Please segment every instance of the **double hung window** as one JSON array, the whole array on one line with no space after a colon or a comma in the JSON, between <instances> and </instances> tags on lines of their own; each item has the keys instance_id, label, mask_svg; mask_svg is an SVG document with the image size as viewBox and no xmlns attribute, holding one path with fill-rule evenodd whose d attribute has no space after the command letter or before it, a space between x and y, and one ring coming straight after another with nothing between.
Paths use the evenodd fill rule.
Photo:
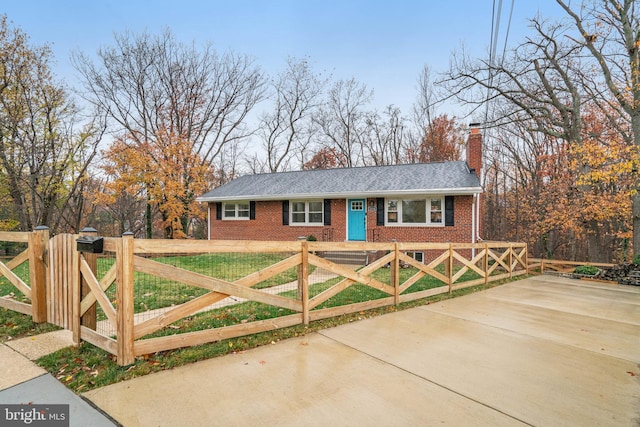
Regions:
<instances>
[{"instance_id":1,"label":"double hung window","mask_svg":"<svg viewBox=\"0 0 640 427\"><path fill-rule=\"evenodd\" d=\"M291 201L291 224L296 225L323 225L323 200L317 201Z\"/></svg>"},{"instance_id":2,"label":"double hung window","mask_svg":"<svg viewBox=\"0 0 640 427\"><path fill-rule=\"evenodd\" d=\"M240 202L236 203L223 203L223 219L249 219L250 215L250 206L249 202Z\"/></svg>"}]
</instances>

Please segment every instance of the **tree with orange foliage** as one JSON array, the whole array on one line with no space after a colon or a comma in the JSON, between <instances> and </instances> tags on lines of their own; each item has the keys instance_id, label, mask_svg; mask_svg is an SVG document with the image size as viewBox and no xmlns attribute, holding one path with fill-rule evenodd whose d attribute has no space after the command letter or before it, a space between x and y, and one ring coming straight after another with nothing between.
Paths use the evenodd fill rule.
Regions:
<instances>
[{"instance_id":1,"label":"tree with orange foliage","mask_svg":"<svg viewBox=\"0 0 640 427\"><path fill-rule=\"evenodd\" d=\"M477 109L491 100L491 116L488 109L484 119L494 127L506 126L517 121L526 122L530 128L552 139L562 139L577 156L587 154L580 147L589 145L590 136L582 122L585 111L582 105L589 104L601 110L601 117L617 134L614 141L624 142L632 152L640 147L640 17L635 0L615 0L585 2L555 1L567 14L568 20L551 22L539 16L531 20L532 36L497 60L493 57L473 60L461 53L450 61L451 67L444 79L450 95ZM640 174L635 173L633 188L628 195L630 199L628 215L633 223L633 250L636 255L640 254ZM597 233L598 220L585 218L585 225L594 229L585 235L591 256L601 256L600 239ZM586 182L577 189L586 195L591 191ZM588 167L582 167L574 173L589 174ZM609 145L610 138L599 139L598 144ZM600 181L593 189L602 188Z\"/></svg>"},{"instance_id":2,"label":"tree with orange foliage","mask_svg":"<svg viewBox=\"0 0 640 427\"><path fill-rule=\"evenodd\" d=\"M558 257L565 259L588 259L594 262L628 261L632 226L629 214L634 181L639 164L637 149L626 144L617 129L607 118L613 115L604 113L601 106L584 104L581 119L582 127L580 143L523 131L518 134L513 126L511 134L497 132L498 145L495 151L503 154L499 162L497 158L488 162L485 198L487 228L491 233L487 238L528 241L532 251L551 258Z\"/></svg>"},{"instance_id":3,"label":"tree with orange foliage","mask_svg":"<svg viewBox=\"0 0 640 427\"><path fill-rule=\"evenodd\" d=\"M460 160L461 149L464 145L464 131L462 126L453 118L449 118L446 114L442 114L433 118L427 125L419 145L415 147L409 147L406 152L408 162L413 163L419 163Z\"/></svg>"},{"instance_id":4,"label":"tree with orange foliage","mask_svg":"<svg viewBox=\"0 0 640 427\"><path fill-rule=\"evenodd\" d=\"M156 35L145 32L138 34L127 32L114 35L114 45L100 48L96 55L76 54L72 59L83 80L85 99L107 118L110 134L126 135L122 142L140 152L135 154L145 161L150 173L164 173L171 182L181 182L186 193L182 196L188 200L193 189L192 178L186 177L182 163L193 163L195 155L199 160L195 166L216 169L221 182L233 174L240 142L255 132L245 122L250 112L265 97L265 78L262 71L249 56L232 53L219 54L209 42L200 47L178 41L169 29ZM145 188L146 197L154 198L156 206L175 206L170 212L188 211L187 207L178 209L177 204L190 205L188 201L177 203L152 192L164 194L165 183L156 184L148 177L144 177L149 188ZM167 163L173 165L174 171L158 169L164 159L160 149L169 149ZM152 237L154 226L151 215L147 214L145 227L147 238ZM165 211L163 222L169 221L172 215ZM169 228L180 230L177 225ZM153 206L147 206L148 214Z\"/></svg>"},{"instance_id":5,"label":"tree with orange foliage","mask_svg":"<svg viewBox=\"0 0 640 427\"><path fill-rule=\"evenodd\" d=\"M165 238L184 238L188 236L190 223L195 218L204 218L202 206L194 200L207 189L211 175L208 168L194 152L191 141L162 128L150 142L138 143L127 137L115 141L104 154L106 161L102 167L103 171L110 179L101 193L94 196L97 203L113 204L122 197L129 197L139 201L145 199L156 208L161 216L161 224Z\"/></svg>"},{"instance_id":6,"label":"tree with orange foliage","mask_svg":"<svg viewBox=\"0 0 640 427\"><path fill-rule=\"evenodd\" d=\"M619 131L619 124L614 128L608 120L611 116L602 106L587 105L583 116L584 134L581 144L571 144L571 170L578 171L575 181L575 187L580 196L580 204L573 207L582 226L581 233L593 235L603 246L614 241L628 242L632 238L633 222L630 216L632 200L636 190L637 172L640 162L637 146L627 144ZM627 255L622 253L622 259Z\"/></svg>"},{"instance_id":7,"label":"tree with orange foliage","mask_svg":"<svg viewBox=\"0 0 640 427\"><path fill-rule=\"evenodd\" d=\"M334 148L332 147L323 147L307 162L303 166L303 170L330 169L346 166L346 160L343 154Z\"/></svg>"}]
</instances>

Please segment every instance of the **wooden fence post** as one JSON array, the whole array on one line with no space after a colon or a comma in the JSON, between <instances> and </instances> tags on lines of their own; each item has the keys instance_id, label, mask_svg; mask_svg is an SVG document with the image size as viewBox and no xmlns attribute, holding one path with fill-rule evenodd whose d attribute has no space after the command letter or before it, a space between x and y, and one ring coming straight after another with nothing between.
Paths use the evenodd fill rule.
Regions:
<instances>
[{"instance_id":1,"label":"wooden fence post","mask_svg":"<svg viewBox=\"0 0 640 427\"><path fill-rule=\"evenodd\" d=\"M81 324L80 320L81 304L81 282L80 259L81 254L77 249L77 245L71 243L67 248L68 253L71 258L71 275L70 279L71 305L68 309L70 316L69 322L72 333L73 341L76 346L80 346L81 336ZM52 266L52 268L62 268L61 264L60 265Z\"/></svg>"},{"instance_id":2,"label":"wooden fence post","mask_svg":"<svg viewBox=\"0 0 640 427\"><path fill-rule=\"evenodd\" d=\"M448 277L449 292L450 296L452 294L453 280L453 244L449 242L449 256L448 261L446 265L446 273Z\"/></svg>"},{"instance_id":3,"label":"wooden fence post","mask_svg":"<svg viewBox=\"0 0 640 427\"><path fill-rule=\"evenodd\" d=\"M45 261L47 256L47 252L49 237L49 229L45 226L39 226L28 236L30 277L31 293L32 318L35 323L42 323L47 321L46 277L46 270Z\"/></svg>"},{"instance_id":4,"label":"wooden fence post","mask_svg":"<svg viewBox=\"0 0 640 427\"><path fill-rule=\"evenodd\" d=\"M489 281L489 244L485 242L484 247L485 254L484 257L484 275L485 281L484 285L487 286Z\"/></svg>"},{"instance_id":5,"label":"wooden fence post","mask_svg":"<svg viewBox=\"0 0 640 427\"><path fill-rule=\"evenodd\" d=\"M97 313L96 304L94 303L85 313L81 318L81 325L96 330L97 324ZM97 254L87 252L83 253L84 258L94 275L96 274L97 268ZM81 301L90 291L89 285L83 277L81 284ZM80 235L95 236L97 235L97 230L90 227L86 227L80 231Z\"/></svg>"},{"instance_id":6,"label":"wooden fence post","mask_svg":"<svg viewBox=\"0 0 640 427\"><path fill-rule=\"evenodd\" d=\"M127 232L117 241L116 253L117 273L116 295L117 341L117 365L124 366L131 364L135 361L134 350L134 280L133 249L133 233Z\"/></svg>"},{"instance_id":7,"label":"wooden fence post","mask_svg":"<svg viewBox=\"0 0 640 427\"><path fill-rule=\"evenodd\" d=\"M301 263L298 270L298 295L301 300L302 306L302 318L303 324L308 325L309 323L309 276L308 241L301 241Z\"/></svg>"},{"instance_id":8,"label":"wooden fence post","mask_svg":"<svg viewBox=\"0 0 640 427\"><path fill-rule=\"evenodd\" d=\"M394 304L398 305L400 301L400 261L399 257L400 253L399 244L396 240L394 243L394 255L395 253L393 265L391 273L392 277L391 277L394 288Z\"/></svg>"},{"instance_id":9,"label":"wooden fence post","mask_svg":"<svg viewBox=\"0 0 640 427\"><path fill-rule=\"evenodd\" d=\"M513 276L513 244L511 241L509 244L509 277L512 278Z\"/></svg>"}]
</instances>

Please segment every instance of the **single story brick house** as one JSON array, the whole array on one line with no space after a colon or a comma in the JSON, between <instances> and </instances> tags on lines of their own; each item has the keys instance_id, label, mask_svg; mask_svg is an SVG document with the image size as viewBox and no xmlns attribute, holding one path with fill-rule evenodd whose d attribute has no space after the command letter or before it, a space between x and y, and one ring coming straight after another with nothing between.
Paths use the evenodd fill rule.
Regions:
<instances>
[{"instance_id":1,"label":"single story brick house","mask_svg":"<svg viewBox=\"0 0 640 427\"><path fill-rule=\"evenodd\" d=\"M208 204L208 238L218 240L294 240L311 236L321 241L341 241L476 242L481 231L480 216L480 197L482 190L479 178L482 165L482 138L478 127L472 125L467 143L466 161L457 161L286 172L243 176L202 195L197 200Z\"/></svg>"}]
</instances>

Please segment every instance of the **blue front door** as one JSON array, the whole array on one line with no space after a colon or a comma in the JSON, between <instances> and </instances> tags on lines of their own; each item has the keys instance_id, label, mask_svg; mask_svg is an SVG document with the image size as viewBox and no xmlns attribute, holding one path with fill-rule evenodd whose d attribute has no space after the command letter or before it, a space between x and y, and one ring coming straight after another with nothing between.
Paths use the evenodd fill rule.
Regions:
<instances>
[{"instance_id":1,"label":"blue front door","mask_svg":"<svg viewBox=\"0 0 640 427\"><path fill-rule=\"evenodd\" d=\"M362 241L366 240L366 214L365 199L348 199L347 203L348 213L348 229L347 236L349 241Z\"/></svg>"}]
</instances>

